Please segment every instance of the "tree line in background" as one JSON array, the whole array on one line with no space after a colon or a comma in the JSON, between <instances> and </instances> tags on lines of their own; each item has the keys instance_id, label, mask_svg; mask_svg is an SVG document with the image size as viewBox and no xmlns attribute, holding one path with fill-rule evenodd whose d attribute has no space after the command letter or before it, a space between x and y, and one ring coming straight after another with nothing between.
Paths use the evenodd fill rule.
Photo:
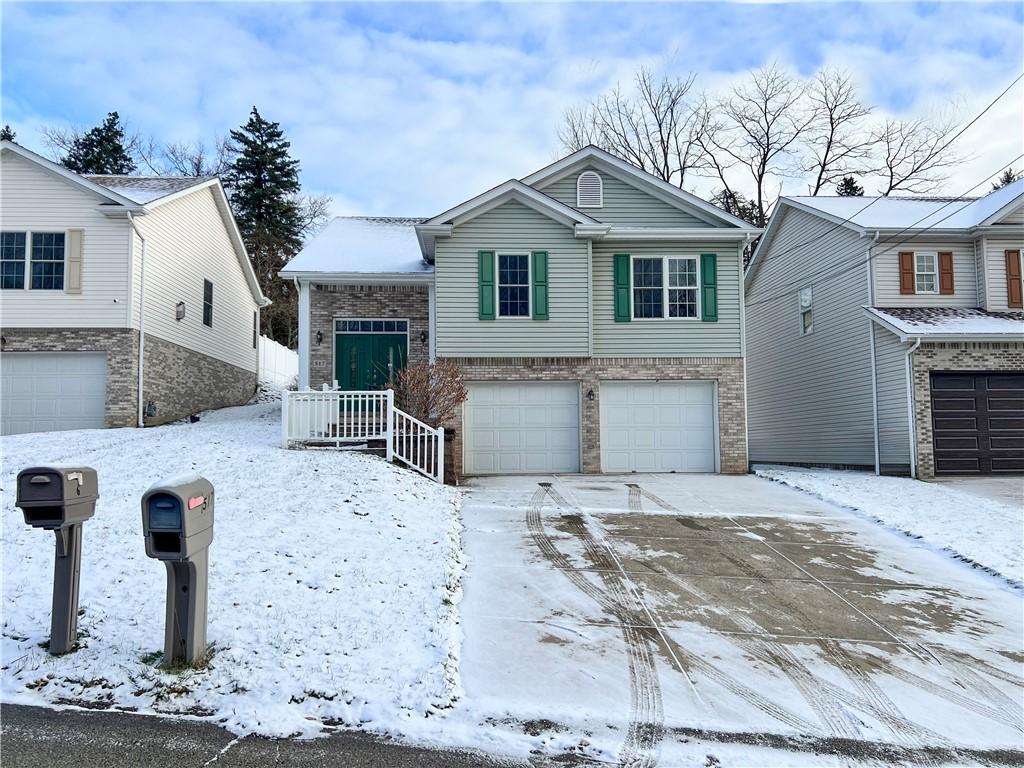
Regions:
<instances>
[{"instance_id":1,"label":"tree line in background","mask_svg":"<svg viewBox=\"0 0 1024 768\"><path fill-rule=\"evenodd\" d=\"M88 130L42 126L42 138L56 161L71 170L81 174L122 175L148 174L158 176L220 176L262 290L273 303L261 311L261 333L293 349L297 343L297 295L294 287L277 274L300 249L304 240L325 224L331 202L330 197L300 194L299 162L290 156L290 145L278 123L267 121L254 106L245 124L209 144L201 141L190 143L161 143L138 132L127 132L117 112L110 112L100 124ZM15 133L6 125L0 132L0 138L15 141Z\"/></svg>"},{"instance_id":2,"label":"tree line in background","mask_svg":"<svg viewBox=\"0 0 1024 768\"><path fill-rule=\"evenodd\" d=\"M649 69L640 69L630 90L617 86L583 106L565 111L558 139L571 152L591 143L681 188L696 176L711 177L718 186L712 199L717 205L757 226L764 226L785 180L806 180L806 194L864 195L863 182L872 184L880 195L936 193L948 178L949 169L966 159L948 146L960 127L958 120L950 115L902 119L880 119L859 94L851 76L838 70L825 69L804 80L775 65L754 71L721 94L698 91L696 75L656 77ZM1008 170L1006 177L1011 181L1019 176Z\"/></svg>"}]
</instances>

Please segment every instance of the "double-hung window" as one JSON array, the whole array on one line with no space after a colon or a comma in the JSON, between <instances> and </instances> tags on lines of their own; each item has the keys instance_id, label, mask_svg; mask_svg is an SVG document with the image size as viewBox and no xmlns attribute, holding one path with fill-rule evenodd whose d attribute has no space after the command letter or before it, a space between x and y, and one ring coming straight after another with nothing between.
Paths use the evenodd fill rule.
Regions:
<instances>
[{"instance_id":1,"label":"double-hung window","mask_svg":"<svg viewBox=\"0 0 1024 768\"><path fill-rule=\"evenodd\" d=\"M699 277L696 257L638 257L633 259L632 277L633 281L633 317L637 319L660 318L697 318L699 314Z\"/></svg>"},{"instance_id":2,"label":"double-hung window","mask_svg":"<svg viewBox=\"0 0 1024 768\"><path fill-rule=\"evenodd\" d=\"M46 290L63 290L64 286L65 233L32 233L31 256L31 288Z\"/></svg>"},{"instance_id":3,"label":"double-hung window","mask_svg":"<svg viewBox=\"0 0 1024 768\"><path fill-rule=\"evenodd\" d=\"M915 252L915 293L938 293L938 254L934 252Z\"/></svg>"},{"instance_id":4,"label":"double-hung window","mask_svg":"<svg viewBox=\"0 0 1024 768\"><path fill-rule=\"evenodd\" d=\"M25 285L26 243L26 232L0 232L0 289L23 289Z\"/></svg>"},{"instance_id":5,"label":"double-hung window","mask_svg":"<svg viewBox=\"0 0 1024 768\"><path fill-rule=\"evenodd\" d=\"M212 282L208 280L204 280L203 309L203 323L211 328L213 324L213 286Z\"/></svg>"},{"instance_id":6,"label":"double-hung window","mask_svg":"<svg viewBox=\"0 0 1024 768\"><path fill-rule=\"evenodd\" d=\"M530 317L530 293L529 254L497 254L498 266L498 317Z\"/></svg>"}]
</instances>

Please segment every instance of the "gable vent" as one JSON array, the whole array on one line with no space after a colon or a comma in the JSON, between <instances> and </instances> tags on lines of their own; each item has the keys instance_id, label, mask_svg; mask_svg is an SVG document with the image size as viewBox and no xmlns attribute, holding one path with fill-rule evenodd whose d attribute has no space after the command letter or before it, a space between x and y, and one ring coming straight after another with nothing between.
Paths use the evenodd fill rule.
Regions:
<instances>
[{"instance_id":1,"label":"gable vent","mask_svg":"<svg viewBox=\"0 0 1024 768\"><path fill-rule=\"evenodd\" d=\"M588 170L580 174L577 180L577 208L599 208L603 206L603 182L602 178L598 173Z\"/></svg>"}]
</instances>

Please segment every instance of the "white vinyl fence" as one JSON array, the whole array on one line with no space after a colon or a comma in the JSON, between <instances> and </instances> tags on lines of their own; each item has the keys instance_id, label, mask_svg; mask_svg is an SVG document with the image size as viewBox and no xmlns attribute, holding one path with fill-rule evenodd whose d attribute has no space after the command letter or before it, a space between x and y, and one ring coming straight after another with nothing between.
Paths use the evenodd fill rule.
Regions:
<instances>
[{"instance_id":1,"label":"white vinyl fence","mask_svg":"<svg viewBox=\"0 0 1024 768\"><path fill-rule=\"evenodd\" d=\"M298 374L298 356L296 352L262 335L258 338L258 354L259 366L258 379L259 383L273 387L289 387L295 384Z\"/></svg>"}]
</instances>

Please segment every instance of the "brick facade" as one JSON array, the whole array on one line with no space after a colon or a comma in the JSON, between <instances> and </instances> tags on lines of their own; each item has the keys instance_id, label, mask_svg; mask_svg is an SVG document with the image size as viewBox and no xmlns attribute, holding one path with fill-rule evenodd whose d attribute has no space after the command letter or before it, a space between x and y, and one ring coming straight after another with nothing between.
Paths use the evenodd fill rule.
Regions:
<instances>
[{"instance_id":1,"label":"brick facade","mask_svg":"<svg viewBox=\"0 0 1024 768\"><path fill-rule=\"evenodd\" d=\"M745 474L748 470L746 428L744 363L742 358L449 358L460 366L467 382L502 381L572 381L580 383L582 392L582 472L601 473L600 422L600 385L602 380L715 380L718 384L720 471L727 474ZM451 466L457 476L462 476L463 456L462 413L445 427L455 433L448 447L452 460ZM594 390L594 400L585 397L589 390Z\"/></svg>"},{"instance_id":2,"label":"brick facade","mask_svg":"<svg viewBox=\"0 0 1024 768\"><path fill-rule=\"evenodd\" d=\"M1024 344L1006 342L976 343L925 343L912 354L912 375L914 396L917 461L917 476L922 479L931 479L935 477L934 463L930 373L934 371L1024 371Z\"/></svg>"},{"instance_id":3,"label":"brick facade","mask_svg":"<svg viewBox=\"0 0 1024 768\"><path fill-rule=\"evenodd\" d=\"M107 356L107 369L105 426L109 428L135 426L137 421L137 383L138 333L135 329L115 328L6 328L1 331L3 339L2 351L21 352L105 352Z\"/></svg>"},{"instance_id":4,"label":"brick facade","mask_svg":"<svg viewBox=\"0 0 1024 768\"><path fill-rule=\"evenodd\" d=\"M334 381L334 319L403 319L409 322L408 354L410 363L425 362L429 359L429 314L427 286L418 285L335 285L315 284L310 287L310 369L309 387L316 389L325 383L330 384ZM322 334L321 343L317 343L317 332Z\"/></svg>"},{"instance_id":5,"label":"brick facade","mask_svg":"<svg viewBox=\"0 0 1024 768\"><path fill-rule=\"evenodd\" d=\"M152 402L156 409L156 415L144 417L145 426L154 426L176 420L201 411L243 404L251 400L256 388L256 372L246 370L204 354L147 334L144 349L144 375L143 400L147 405Z\"/></svg>"}]
</instances>

